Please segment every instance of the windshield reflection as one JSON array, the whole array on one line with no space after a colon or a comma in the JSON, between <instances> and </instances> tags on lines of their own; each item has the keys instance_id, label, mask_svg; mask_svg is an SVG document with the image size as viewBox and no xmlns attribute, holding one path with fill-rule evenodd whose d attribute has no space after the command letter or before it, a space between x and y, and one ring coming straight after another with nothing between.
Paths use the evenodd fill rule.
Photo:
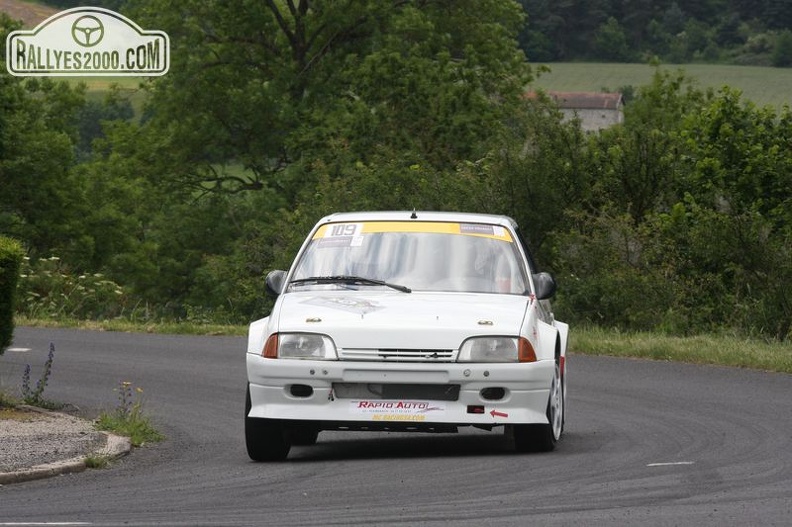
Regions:
<instances>
[{"instance_id":1,"label":"windshield reflection","mask_svg":"<svg viewBox=\"0 0 792 527\"><path fill-rule=\"evenodd\" d=\"M303 280L320 277L351 276L384 281L405 286L415 291L431 291L524 294L527 288L524 267L515 243L503 239L465 234L426 232L374 232L351 236L313 238L297 264L292 280ZM289 285L288 291L364 288L359 284L339 283L320 283L306 281Z\"/></svg>"}]
</instances>

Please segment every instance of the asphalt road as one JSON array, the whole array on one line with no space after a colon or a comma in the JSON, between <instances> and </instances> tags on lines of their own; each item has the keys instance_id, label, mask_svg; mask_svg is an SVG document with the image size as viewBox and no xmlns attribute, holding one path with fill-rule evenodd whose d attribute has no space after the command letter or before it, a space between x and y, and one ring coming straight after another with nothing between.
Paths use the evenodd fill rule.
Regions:
<instances>
[{"instance_id":1,"label":"asphalt road","mask_svg":"<svg viewBox=\"0 0 792 527\"><path fill-rule=\"evenodd\" d=\"M555 453L532 455L514 454L500 433L466 432L455 435L425 435L323 432L315 447L295 447L286 463L260 464L249 462L243 445L244 338L171 336L18 328L14 346L31 350L7 352L0 360L0 384L18 387L25 364L33 365L33 383L38 378L51 341L57 350L46 398L73 403L89 414L115 407L119 382L128 381L144 389L146 411L169 439L137 450L107 469L0 487L0 524L163 525L491 525L790 525L792 517L792 376L734 369L574 355L569 358L569 402L566 434Z\"/></svg>"}]
</instances>

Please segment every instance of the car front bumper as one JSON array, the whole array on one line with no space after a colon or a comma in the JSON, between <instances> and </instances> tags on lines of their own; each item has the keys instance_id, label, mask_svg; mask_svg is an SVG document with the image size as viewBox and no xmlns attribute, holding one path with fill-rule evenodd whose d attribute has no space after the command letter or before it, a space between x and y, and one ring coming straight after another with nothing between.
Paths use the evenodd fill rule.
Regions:
<instances>
[{"instance_id":1,"label":"car front bumper","mask_svg":"<svg viewBox=\"0 0 792 527\"><path fill-rule=\"evenodd\" d=\"M552 359L529 363L400 363L266 359L257 354L247 353L247 365L251 404L249 417L315 422L324 428L343 423L385 425L436 424L487 426L510 424L547 423L546 411L555 365Z\"/></svg>"}]
</instances>

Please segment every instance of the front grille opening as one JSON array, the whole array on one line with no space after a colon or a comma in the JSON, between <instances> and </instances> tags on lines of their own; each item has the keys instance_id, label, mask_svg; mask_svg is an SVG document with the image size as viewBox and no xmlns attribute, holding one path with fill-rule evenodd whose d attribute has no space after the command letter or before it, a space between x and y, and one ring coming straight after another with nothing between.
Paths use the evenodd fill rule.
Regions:
<instances>
[{"instance_id":1,"label":"front grille opening","mask_svg":"<svg viewBox=\"0 0 792 527\"><path fill-rule=\"evenodd\" d=\"M481 389L480 394L483 400L494 401L500 400L504 398L506 394L505 389L501 387L490 387Z\"/></svg>"},{"instance_id":2,"label":"front grille opening","mask_svg":"<svg viewBox=\"0 0 792 527\"><path fill-rule=\"evenodd\" d=\"M379 349L378 354L381 359L390 360L413 361L445 361L451 359L453 355L453 350L443 350L403 349Z\"/></svg>"},{"instance_id":3,"label":"front grille opening","mask_svg":"<svg viewBox=\"0 0 792 527\"><path fill-rule=\"evenodd\" d=\"M338 352L340 360L403 362L450 362L454 360L455 355L455 351L451 349L395 349L383 348L381 349L339 349Z\"/></svg>"},{"instance_id":4,"label":"front grille opening","mask_svg":"<svg viewBox=\"0 0 792 527\"><path fill-rule=\"evenodd\" d=\"M313 395L313 389L310 385L297 384L293 384L290 388L290 394L295 397L305 398Z\"/></svg>"},{"instance_id":5,"label":"front grille opening","mask_svg":"<svg viewBox=\"0 0 792 527\"><path fill-rule=\"evenodd\" d=\"M459 399L460 385L454 384L410 384L396 383L392 384L384 383L333 383L333 392L336 398L343 399L364 399L385 400L408 399L443 401L455 401Z\"/></svg>"}]
</instances>

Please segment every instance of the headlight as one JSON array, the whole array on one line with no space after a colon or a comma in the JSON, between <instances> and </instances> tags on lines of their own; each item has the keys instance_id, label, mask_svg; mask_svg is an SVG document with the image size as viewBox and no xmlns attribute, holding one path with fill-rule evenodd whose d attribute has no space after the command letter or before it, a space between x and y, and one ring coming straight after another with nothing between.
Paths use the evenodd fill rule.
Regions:
<instances>
[{"instance_id":1,"label":"headlight","mask_svg":"<svg viewBox=\"0 0 792 527\"><path fill-rule=\"evenodd\" d=\"M458 362L535 362L536 358L533 347L529 341L522 337L474 337L463 342L458 355Z\"/></svg>"},{"instance_id":2,"label":"headlight","mask_svg":"<svg viewBox=\"0 0 792 527\"><path fill-rule=\"evenodd\" d=\"M262 355L267 358L294 359L331 360L337 359L336 349L333 342L328 336L309 333L275 333L270 336L265 345Z\"/></svg>"}]
</instances>

